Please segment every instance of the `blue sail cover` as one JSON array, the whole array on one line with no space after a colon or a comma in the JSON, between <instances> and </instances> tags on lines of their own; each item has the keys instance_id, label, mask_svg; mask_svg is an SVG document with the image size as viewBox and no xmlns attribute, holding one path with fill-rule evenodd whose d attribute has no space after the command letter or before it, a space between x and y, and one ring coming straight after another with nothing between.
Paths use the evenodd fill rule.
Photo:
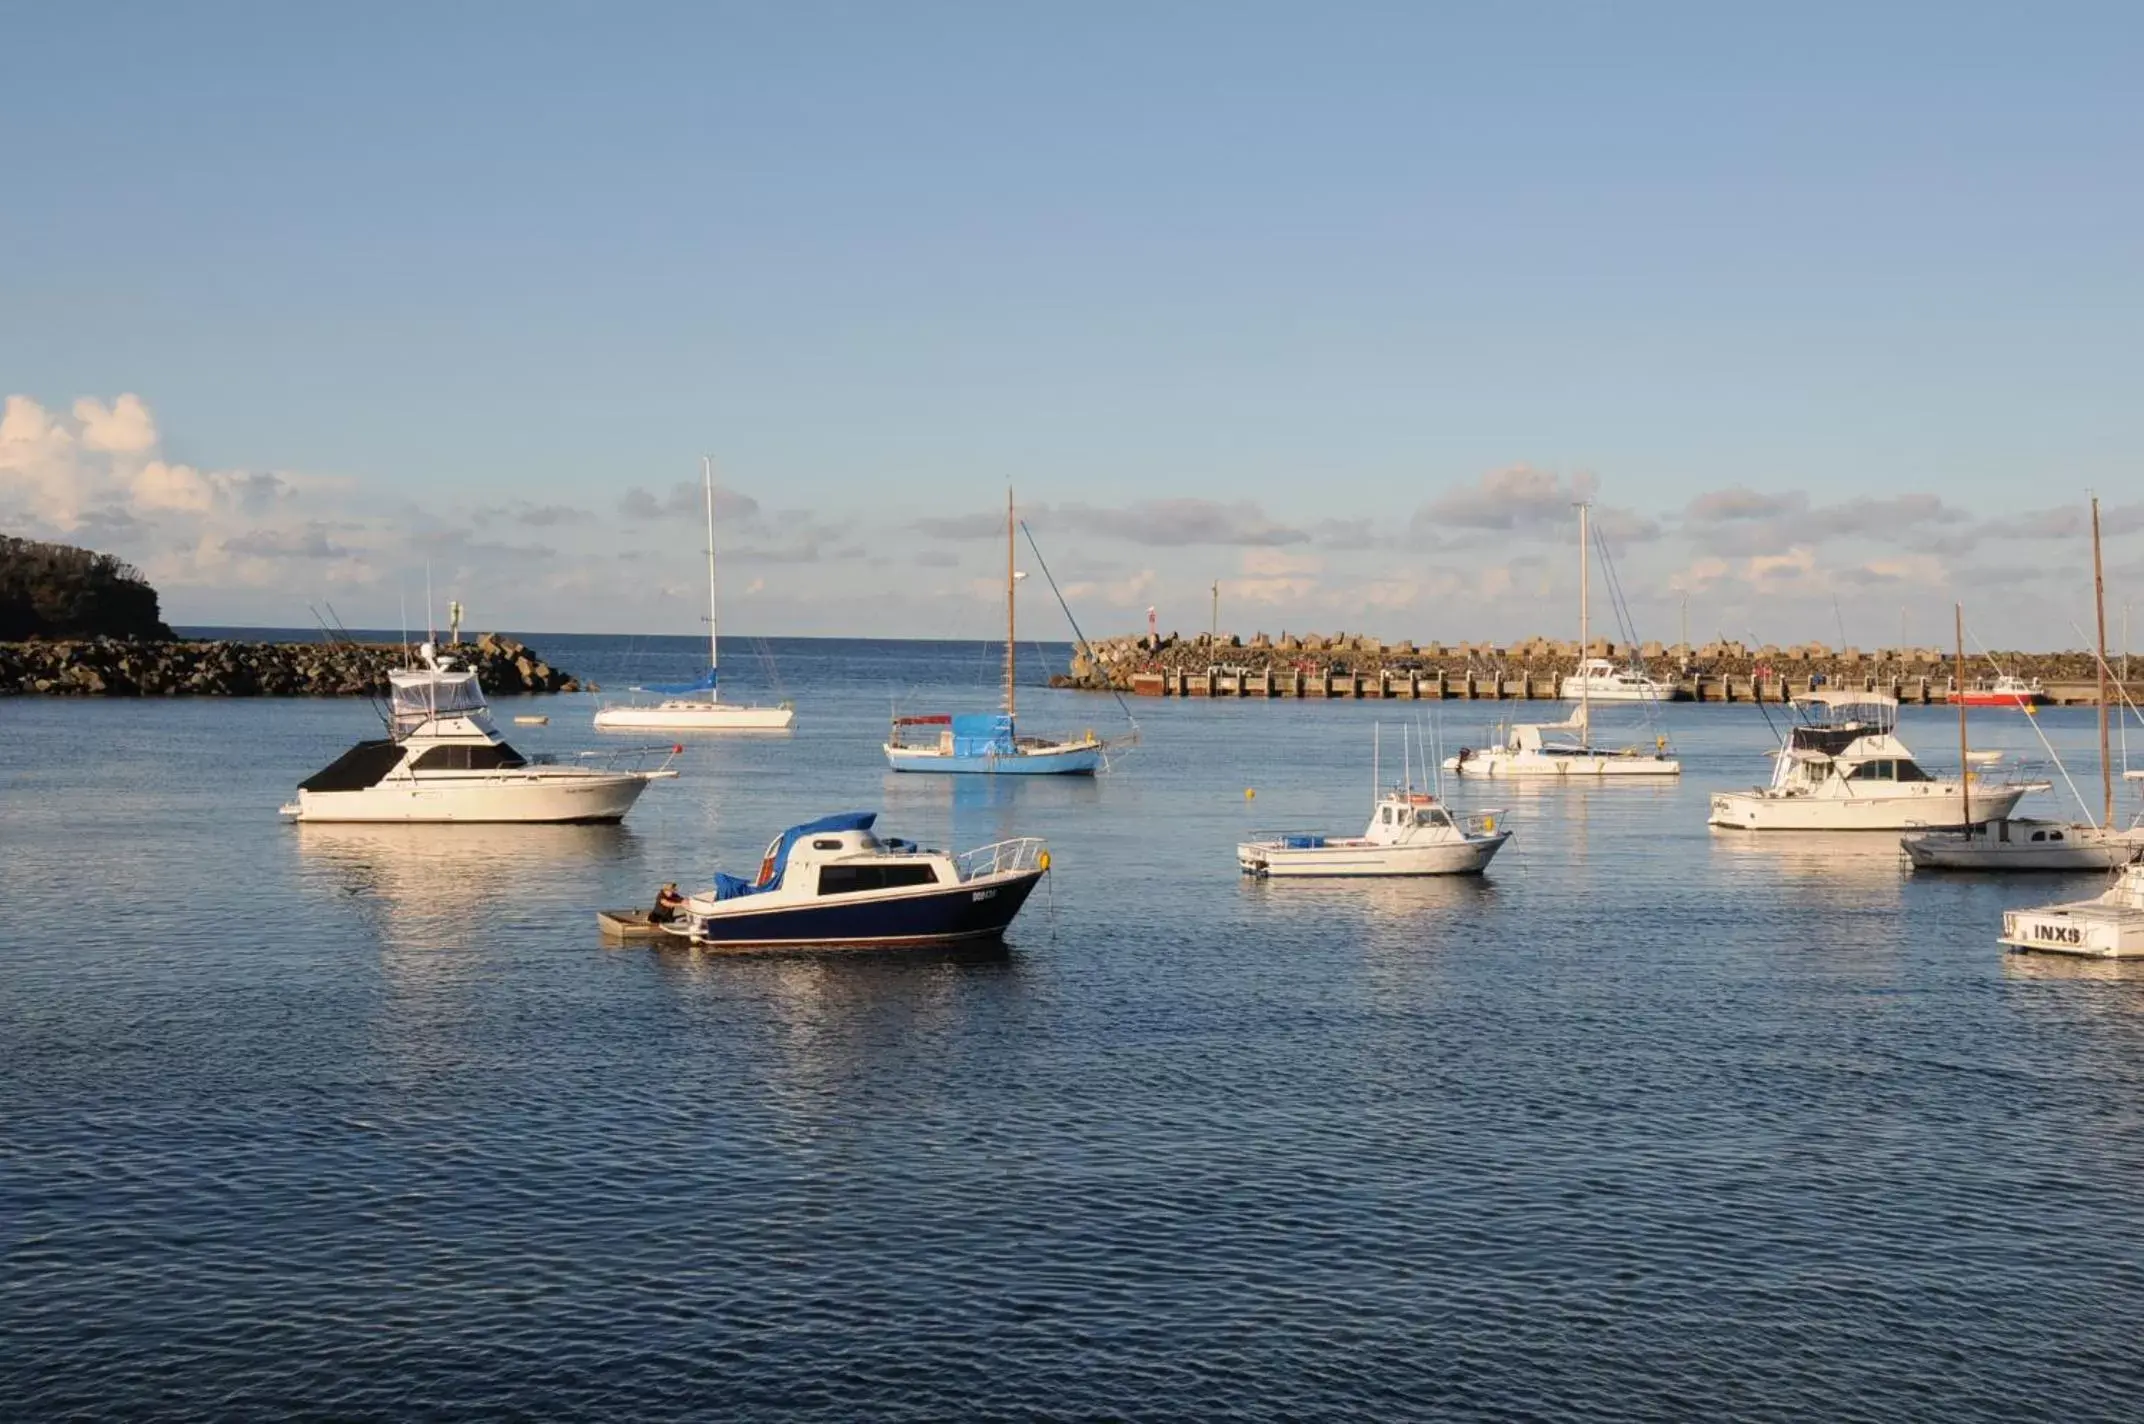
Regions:
<instances>
[{"instance_id":1,"label":"blue sail cover","mask_svg":"<svg viewBox=\"0 0 2144 1424\"><path fill-rule=\"evenodd\" d=\"M1009 756L1015 753L1014 720L1009 714L957 714L950 719L955 757Z\"/></svg>"},{"instance_id":2,"label":"blue sail cover","mask_svg":"<svg viewBox=\"0 0 2144 1424\"><path fill-rule=\"evenodd\" d=\"M799 839L811 835L856 830L869 830L875 822L876 812L854 812L832 815L791 828L782 833L772 853L773 866L763 885L721 872L715 875L715 897L718 901L767 892L780 887L790 851Z\"/></svg>"},{"instance_id":3,"label":"blue sail cover","mask_svg":"<svg viewBox=\"0 0 2144 1424\"><path fill-rule=\"evenodd\" d=\"M686 695L703 692L711 693L716 690L718 679L718 669L712 665L698 681L686 684L644 684L633 689L664 695Z\"/></svg>"}]
</instances>

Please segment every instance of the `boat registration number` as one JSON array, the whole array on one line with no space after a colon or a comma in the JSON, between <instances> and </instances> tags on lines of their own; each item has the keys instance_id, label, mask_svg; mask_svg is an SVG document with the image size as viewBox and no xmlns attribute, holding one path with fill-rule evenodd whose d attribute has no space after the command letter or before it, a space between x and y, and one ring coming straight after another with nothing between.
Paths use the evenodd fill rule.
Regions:
<instances>
[{"instance_id":1,"label":"boat registration number","mask_svg":"<svg viewBox=\"0 0 2144 1424\"><path fill-rule=\"evenodd\" d=\"M2079 927L2066 925L2040 923L2032 926L2030 937L2038 940L2071 945L2081 945L2085 938L2083 930Z\"/></svg>"},{"instance_id":2,"label":"boat registration number","mask_svg":"<svg viewBox=\"0 0 2144 1424\"><path fill-rule=\"evenodd\" d=\"M976 890L972 894L972 902L980 902L995 897L998 892L996 888Z\"/></svg>"}]
</instances>

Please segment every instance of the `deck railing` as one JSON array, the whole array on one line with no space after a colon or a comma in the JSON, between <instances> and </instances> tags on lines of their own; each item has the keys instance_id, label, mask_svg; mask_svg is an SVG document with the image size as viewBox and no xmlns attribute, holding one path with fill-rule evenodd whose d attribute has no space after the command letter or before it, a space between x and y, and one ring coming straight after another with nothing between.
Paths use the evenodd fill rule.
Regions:
<instances>
[{"instance_id":1,"label":"deck railing","mask_svg":"<svg viewBox=\"0 0 2144 1424\"><path fill-rule=\"evenodd\" d=\"M962 881L1049 868L1046 841L1038 837L1026 837L1007 840L969 850L953 857Z\"/></svg>"}]
</instances>

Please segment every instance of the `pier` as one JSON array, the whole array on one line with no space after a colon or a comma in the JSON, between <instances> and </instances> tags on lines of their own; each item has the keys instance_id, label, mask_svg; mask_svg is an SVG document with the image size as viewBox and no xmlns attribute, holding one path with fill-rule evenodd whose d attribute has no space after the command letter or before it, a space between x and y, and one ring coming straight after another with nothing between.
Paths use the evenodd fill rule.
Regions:
<instances>
[{"instance_id":1,"label":"pier","mask_svg":"<svg viewBox=\"0 0 2144 1424\"><path fill-rule=\"evenodd\" d=\"M1160 697L1263 699L1560 701L1561 682L1586 656L1640 666L1670 689L1665 700L1731 704L1778 703L1816 688L1849 689L1890 696L1905 704L1941 705L1953 702L1958 684L1952 656L1933 648L1863 651L1813 643L1789 646L1713 643L1700 646L1621 645L1597 639L1582 655L1575 641L1533 639L1512 645L1391 643L1360 635L1252 637L1199 635L1193 638L1147 636L1110 639L1074 656L1069 675L1053 680L1062 687ZM2045 705L2096 705L2099 686L2090 652L2038 654L1999 652L1993 656L2001 671L2039 680ZM1996 676L1996 667L1984 658L1967 662L1965 688L1981 689ZM2144 680L2128 683L2130 700L2144 696Z\"/></svg>"}]
</instances>

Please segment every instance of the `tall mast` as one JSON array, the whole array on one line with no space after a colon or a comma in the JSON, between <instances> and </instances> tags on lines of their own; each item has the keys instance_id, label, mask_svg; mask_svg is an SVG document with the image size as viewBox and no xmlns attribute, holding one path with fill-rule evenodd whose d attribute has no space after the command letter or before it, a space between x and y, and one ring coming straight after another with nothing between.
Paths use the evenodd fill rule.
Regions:
<instances>
[{"instance_id":1,"label":"tall mast","mask_svg":"<svg viewBox=\"0 0 2144 1424\"><path fill-rule=\"evenodd\" d=\"M711 458L703 455L703 479L705 487L707 542L706 546L709 590L710 658L710 671L717 671L719 664L719 636L714 525L714 506L711 465ZM711 700L718 699L719 691L711 691Z\"/></svg>"},{"instance_id":2,"label":"tall mast","mask_svg":"<svg viewBox=\"0 0 2144 1424\"><path fill-rule=\"evenodd\" d=\"M1954 616L1956 635L1954 694L1957 705L1961 766L1961 784L1963 833L1970 840L1973 824L1971 813L1970 788L1971 774L1968 743L1966 700L1964 695L1965 665L1962 635L1962 604L1954 604Z\"/></svg>"},{"instance_id":3,"label":"tall mast","mask_svg":"<svg viewBox=\"0 0 2144 1424\"><path fill-rule=\"evenodd\" d=\"M1005 686L1004 703L1007 717L1014 716L1016 706L1015 679L1016 664L1015 571L1015 521L1013 491L1008 485L1007 508L1007 639L1005 665Z\"/></svg>"},{"instance_id":4,"label":"tall mast","mask_svg":"<svg viewBox=\"0 0 2144 1424\"><path fill-rule=\"evenodd\" d=\"M1588 543L1589 539L1589 502L1579 502L1580 518L1580 610L1581 632L1579 654L1579 665L1581 696L1580 721L1582 727L1589 727L1590 683L1586 666L1590 656Z\"/></svg>"},{"instance_id":5,"label":"tall mast","mask_svg":"<svg viewBox=\"0 0 2144 1424\"><path fill-rule=\"evenodd\" d=\"M2106 657L2106 624L2099 510L2099 502L2095 493L2091 500L2091 517L2097 634L2098 712L2099 749L2103 787L2103 826L2114 826L2114 799L2108 723L2108 667Z\"/></svg>"}]
</instances>

